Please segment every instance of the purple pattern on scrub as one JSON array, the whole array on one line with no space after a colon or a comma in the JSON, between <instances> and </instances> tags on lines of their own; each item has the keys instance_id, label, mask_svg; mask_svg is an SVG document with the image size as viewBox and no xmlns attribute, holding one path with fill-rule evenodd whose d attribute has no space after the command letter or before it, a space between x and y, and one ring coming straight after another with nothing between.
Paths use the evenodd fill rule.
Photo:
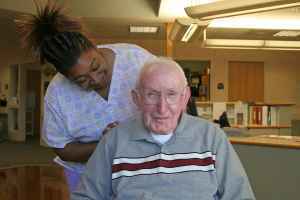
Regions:
<instances>
[{"instance_id":1,"label":"purple pattern on scrub","mask_svg":"<svg viewBox=\"0 0 300 200\"><path fill-rule=\"evenodd\" d=\"M79 183L80 179L80 174L75 171L70 170L66 168L64 170L64 175L65 173L66 180L68 184L69 190L69 192L73 192L76 188Z\"/></svg>"}]
</instances>

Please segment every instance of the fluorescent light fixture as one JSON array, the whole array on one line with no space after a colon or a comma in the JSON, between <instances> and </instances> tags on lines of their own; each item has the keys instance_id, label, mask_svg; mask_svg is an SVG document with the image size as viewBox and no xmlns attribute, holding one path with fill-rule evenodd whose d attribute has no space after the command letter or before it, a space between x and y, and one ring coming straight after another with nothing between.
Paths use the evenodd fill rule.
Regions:
<instances>
[{"instance_id":1,"label":"fluorescent light fixture","mask_svg":"<svg viewBox=\"0 0 300 200\"><path fill-rule=\"evenodd\" d=\"M281 48L287 47L290 48L300 48L300 41L283 41L271 40L267 40L266 39L264 47L265 46L266 47Z\"/></svg>"},{"instance_id":2,"label":"fluorescent light fixture","mask_svg":"<svg viewBox=\"0 0 300 200\"><path fill-rule=\"evenodd\" d=\"M300 30L300 21L297 17L291 18L293 19L287 18L280 18L275 16L271 18L267 16L260 14L259 16L249 15L227 18L220 19L216 19L211 21L208 27L211 28L235 28L258 29L289 30Z\"/></svg>"},{"instance_id":3,"label":"fluorescent light fixture","mask_svg":"<svg viewBox=\"0 0 300 200\"><path fill-rule=\"evenodd\" d=\"M202 4L211 3L219 0L177 0L175 3L174 0L160 0L159 9L158 14L159 18L172 18L170 19L179 18L186 18L188 17L185 12L184 8L190 6L200 5Z\"/></svg>"},{"instance_id":4,"label":"fluorescent light fixture","mask_svg":"<svg viewBox=\"0 0 300 200\"><path fill-rule=\"evenodd\" d=\"M192 25L191 23L183 36L181 40L183 42L188 42L197 29L198 28L198 24L194 23L192 23Z\"/></svg>"},{"instance_id":5,"label":"fluorescent light fixture","mask_svg":"<svg viewBox=\"0 0 300 200\"><path fill-rule=\"evenodd\" d=\"M283 49L290 50L300 50L300 41L285 41L265 40L246 40L226 39L206 39L204 42L205 47L217 47L222 48L220 47L229 48L229 47L236 48L241 47L241 48L245 47L250 48L269 49L280 49L285 50Z\"/></svg>"},{"instance_id":6,"label":"fluorescent light fixture","mask_svg":"<svg viewBox=\"0 0 300 200\"><path fill-rule=\"evenodd\" d=\"M180 41L187 42L193 40L197 40L201 38L203 34L203 30L207 27L208 23L199 21L200 20L194 19L187 19L179 18L181 19L176 19L172 26L172 27L169 33L168 34L168 39L172 40L173 41Z\"/></svg>"},{"instance_id":7,"label":"fluorescent light fixture","mask_svg":"<svg viewBox=\"0 0 300 200\"><path fill-rule=\"evenodd\" d=\"M247 14L263 12L267 11L293 7L300 6L300 0L254 0L248 1L236 0L232 0L228 1L224 0L225 1L219 1L202 5L193 6L185 8L187 15L193 18L197 18L201 20L210 20L220 18L235 16Z\"/></svg>"},{"instance_id":8,"label":"fluorescent light fixture","mask_svg":"<svg viewBox=\"0 0 300 200\"><path fill-rule=\"evenodd\" d=\"M158 27L154 26L130 26L130 32L133 33L157 33L158 29Z\"/></svg>"},{"instance_id":9,"label":"fluorescent light fixture","mask_svg":"<svg viewBox=\"0 0 300 200\"><path fill-rule=\"evenodd\" d=\"M281 31L273 35L275 37L296 37L300 35L300 31Z\"/></svg>"},{"instance_id":10,"label":"fluorescent light fixture","mask_svg":"<svg viewBox=\"0 0 300 200\"><path fill-rule=\"evenodd\" d=\"M239 47L243 46L252 47L263 46L264 44L264 40L248 40L230 39L206 39L205 44L205 45L212 46L226 46Z\"/></svg>"}]
</instances>

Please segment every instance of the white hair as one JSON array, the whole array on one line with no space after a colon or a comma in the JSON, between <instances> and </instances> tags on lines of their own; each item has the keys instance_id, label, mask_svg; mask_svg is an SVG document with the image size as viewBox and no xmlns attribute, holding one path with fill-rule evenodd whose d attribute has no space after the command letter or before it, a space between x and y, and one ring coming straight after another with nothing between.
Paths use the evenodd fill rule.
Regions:
<instances>
[{"instance_id":1,"label":"white hair","mask_svg":"<svg viewBox=\"0 0 300 200\"><path fill-rule=\"evenodd\" d=\"M157 69L157 68L160 69L168 68L172 70L177 71L180 75L182 79L182 84L183 82L184 86L187 86L188 83L184 72L181 66L176 62L170 58L164 57L158 57L154 58L145 62L139 74L139 76L136 83L136 88L139 88L140 84L141 85L143 78L145 74Z\"/></svg>"}]
</instances>

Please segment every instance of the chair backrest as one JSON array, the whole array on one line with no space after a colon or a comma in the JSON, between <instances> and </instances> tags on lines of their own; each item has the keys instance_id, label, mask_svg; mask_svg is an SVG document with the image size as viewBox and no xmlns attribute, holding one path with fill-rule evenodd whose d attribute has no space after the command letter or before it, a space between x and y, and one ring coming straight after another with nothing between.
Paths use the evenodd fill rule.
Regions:
<instances>
[{"instance_id":1,"label":"chair backrest","mask_svg":"<svg viewBox=\"0 0 300 200\"><path fill-rule=\"evenodd\" d=\"M241 128L227 127L223 127L223 129L227 136L235 136L239 137L248 136L247 131L247 129L245 128Z\"/></svg>"}]
</instances>

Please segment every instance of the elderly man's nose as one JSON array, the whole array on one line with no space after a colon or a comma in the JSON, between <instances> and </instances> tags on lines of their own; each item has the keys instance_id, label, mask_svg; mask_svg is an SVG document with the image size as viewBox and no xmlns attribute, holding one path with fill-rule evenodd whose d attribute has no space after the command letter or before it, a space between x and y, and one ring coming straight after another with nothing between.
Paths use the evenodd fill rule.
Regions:
<instances>
[{"instance_id":1,"label":"elderly man's nose","mask_svg":"<svg viewBox=\"0 0 300 200\"><path fill-rule=\"evenodd\" d=\"M164 112L167 108L168 105L167 104L166 98L162 95L161 95L158 101L158 104L157 104L159 112Z\"/></svg>"}]
</instances>

